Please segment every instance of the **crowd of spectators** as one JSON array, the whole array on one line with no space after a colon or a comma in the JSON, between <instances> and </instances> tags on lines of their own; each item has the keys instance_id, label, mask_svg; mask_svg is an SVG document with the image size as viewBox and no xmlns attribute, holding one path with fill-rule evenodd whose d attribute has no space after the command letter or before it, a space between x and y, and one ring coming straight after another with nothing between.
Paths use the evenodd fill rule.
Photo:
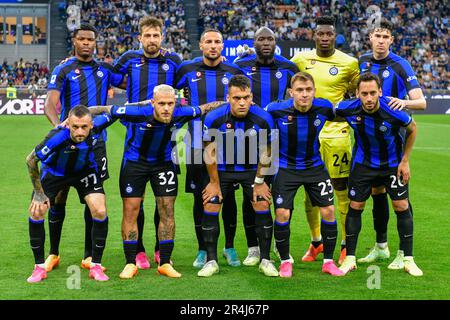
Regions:
<instances>
[{"instance_id":1,"label":"crowd of spectators","mask_svg":"<svg viewBox=\"0 0 450 320\"><path fill-rule=\"evenodd\" d=\"M18 88L45 89L47 86L49 74L49 69L46 63L44 62L39 63L35 58L33 62L27 61L20 57L20 60L10 64L5 58L0 66L0 87L4 88L11 84Z\"/></svg>"},{"instance_id":2,"label":"crowd of spectators","mask_svg":"<svg viewBox=\"0 0 450 320\"><path fill-rule=\"evenodd\" d=\"M179 54L182 59L189 59L191 50L185 26L186 22L183 1L177 0L105 0L101 1L83 0L76 1L68 1L68 9L71 8L67 15L75 16L79 14L81 22L86 22L94 25L99 32L97 39L97 57L101 59L105 57L117 58L127 50L139 48L139 42L137 37L139 34L139 21L141 17L148 15L154 16L162 20L164 25L164 37L163 47ZM68 49L71 50L70 37L68 40ZM76 22L70 21L69 28L71 24L76 26Z\"/></svg>"},{"instance_id":3,"label":"crowd of spectators","mask_svg":"<svg viewBox=\"0 0 450 320\"><path fill-rule=\"evenodd\" d=\"M394 43L391 48L393 52L409 60L419 79L424 89L443 89L450 90L449 75L449 57L448 16L449 10L448 1L425 1L361 0L357 1L335 0L271 0L267 1L257 0L199 0L200 8L200 15L199 20L200 32L205 28L216 28L222 31L226 40L252 39L256 30L264 25L275 31L278 40L312 40L315 26L315 17L323 15L333 15L336 19L340 42L339 48L357 57L370 50L368 39L368 32L371 25L369 21L376 22L375 18L381 16L390 20L395 25L394 36Z\"/></svg>"}]
</instances>

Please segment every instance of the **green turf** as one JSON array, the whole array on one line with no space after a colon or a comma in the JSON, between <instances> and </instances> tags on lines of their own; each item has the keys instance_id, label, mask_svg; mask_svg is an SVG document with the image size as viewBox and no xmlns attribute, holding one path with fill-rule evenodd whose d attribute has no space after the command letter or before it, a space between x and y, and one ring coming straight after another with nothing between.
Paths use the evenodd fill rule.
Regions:
<instances>
[{"instance_id":1,"label":"green turf","mask_svg":"<svg viewBox=\"0 0 450 320\"><path fill-rule=\"evenodd\" d=\"M198 278L192 264L197 249L192 216L192 195L184 193L184 175L180 176L180 190L176 206L176 235L173 259L176 269L184 275L181 279L170 279L157 275L154 262L151 269L142 271L133 280L120 280L118 275L125 264L120 230L121 218L121 201L118 188L118 176L123 146L124 128L116 122L109 130L108 152L111 178L106 182L107 204L110 218L109 233L103 264L108 268L109 282L97 283L88 279L88 272L82 269L80 289L69 289L67 284L74 275L67 273L69 266L78 266L83 254L84 234L83 208L78 202L75 191L71 192L68 203L61 244L61 265L41 283L31 285L25 282L33 267L33 256L29 246L27 212L30 198L31 186L25 163L25 157L50 129L47 120L41 116L0 116L1 140L1 202L2 212L0 216L1 238L0 299L447 299L450 295L450 264L448 251L450 176L450 116L415 116L418 126L418 137L411 161L412 179L410 193L414 207L415 233L414 244L415 260L425 273L422 278L414 278L401 271L392 271L387 269L388 262L375 263L381 269L381 289L369 289L367 283L370 276L367 272L367 266L360 264L358 270L343 278L334 278L320 273L321 261L301 264L300 260L309 242L308 230L302 205L303 191L297 198L291 231L291 252L295 259L294 275L291 279L267 278L258 272L257 267L244 267L234 268L227 266L224 259L220 257L220 274L208 279ZM371 213L371 201L369 201L364 215L357 256L365 255L374 242ZM148 191L146 202L146 226L144 238L147 251L151 253L155 242L153 221L154 199ZM391 253L395 254L398 244L395 215L391 214L389 225L389 236ZM246 256L245 239L240 216L235 246L242 260ZM222 230L219 242L220 252L224 243ZM47 233L46 252L49 246Z\"/></svg>"}]
</instances>

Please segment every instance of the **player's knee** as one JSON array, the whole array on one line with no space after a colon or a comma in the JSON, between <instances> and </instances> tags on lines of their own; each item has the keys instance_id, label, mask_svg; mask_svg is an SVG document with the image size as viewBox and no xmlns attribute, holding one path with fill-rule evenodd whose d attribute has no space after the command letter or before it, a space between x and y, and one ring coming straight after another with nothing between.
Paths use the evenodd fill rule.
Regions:
<instances>
[{"instance_id":1,"label":"player's knee","mask_svg":"<svg viewBox=\"0 0 450 320\"><path fill-rule=\"evenodd\" d=\"M210 212L220 212L221 208L221 205L219 204L214 204L208 203L204 206L204 210Z\"/></svg>"},{"instance_id":2,"label":"player's knee","mask_svg":"<svg viewBox=\"0 0 450 320\"><path fill-rule=\"evenodd\" d=\"M377 195L386 193L386 190L384 186L379 186L377 187L372 187L372 195Z\"/></svg>"},{"instance_id":3,"label":"player's knee","mask_svg":"<svg viewBox=\"0 0 450 320\"><path fill-rule=\"evenodd\" d=\"M336 179L331 179L332 184L334 189L338 191L342 191L346 189L347 188L348 180L347 178L334 178Z\"/></svg>"},{"instance_id":4,"label":"player's knee","mask_svg":"<svg viewBox=\"0 0 450 320\"><path fill-rule=\"evenodd\" d=\"M266 201L255 201L257 202L253 203L253 209L256 211L265 211L269 210L269 203Z\"/></svg>"},{"instance_id":5,"label":"player's knee","mask_svg":"<svg viewBox=\"0 0 450 320\"><path fill-rule=\"evenodd\" d=\"M332 222L335 221L334 207L332 204L331 206L323 207L320 208L320 211L323 219L326 221Z\"/></svg>"},{"instance_id":6,"label":"player's knee","mask_svg":"<svg viewBox=\"0 0 450 320\"><path fill-rule=\"evenodd\" d=\"M277 209L276 212L276 220L279 222L284 223L288 221L290 216L290 212L289 209Z\"/></svg>"},{"instance_id":7,"label":"player's knee","mask_svg":"<svg viewBox=\"0 0 450 320\"><path fill-rule=\"evenodd\" d=\"M365 202L363 202L351 201L350 203L350 207L355 210L364 210L365 204Z\"/></svg>"},{"instance_id":8,"label":"player's knee","mask_svg":"<svg viewBox=\"0 0 450 320\"><path fill-rule=\"evenodd\" d=\"M398 212L402 212L408 209L409 205L408 199L403 199L405 200L396 200L392 201L392 204L394 211Z\"/></svg>"},{"instance_id":9,"label":"player's knee","mask_svg":"<svg viewBox=\"0 0 450 320\"><path fill-rule=\"evenodd\" d=\"M103 207L90 208L91 213L93 218L99 220L103 220L105 219L107 214L106 209L106 207L102 206Z\"/></svg>"}]
</instances>

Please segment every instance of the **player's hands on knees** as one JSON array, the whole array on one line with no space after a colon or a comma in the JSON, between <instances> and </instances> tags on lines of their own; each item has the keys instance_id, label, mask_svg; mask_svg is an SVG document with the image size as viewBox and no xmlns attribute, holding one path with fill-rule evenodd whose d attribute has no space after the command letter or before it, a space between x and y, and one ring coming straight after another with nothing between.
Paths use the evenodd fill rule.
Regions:
<instances>
[{"instance_id":1,"label":"player's hands on knees","mask_svg":"<svg viewBox=\"0 0 450 320\"><path fill-rule=\"evenodd\" d=\"M39 220L43 217L50 206L50 202L48 198L45 194L41 193L35 193L29 207L29 211L32 218Z\"/></svg>"},{"instance_id":2,"label":"player's hands on knees","mask_svg":"<svg viewBox=\"0 0 450 320\"><path fill-rule=\"evenodd\" d=\"M271 193L270 189L266 183L264 182L261 184L256 184L255 182L253 189L253 202L256 202L259 196L265 200L269 203L270 206L271 202Z\"/></svg>"},{"instance_id":3,"label":"player's hands on knees","mask_svg":"<svg viewBox=\"0 0 450 320\"><path fill-rule=\"evenodd\" d=\"M398 111L403 110L406 106L406 101L398 98L392 97L388 97L390 100L388 104L388 105L392 110L396 110Z\"/></svg>"},{"instance_id":4,"label":"player's hands on knees","mask_svg":"<svg viewBox=\"0 0 450 320\"><path fill-rule=\"evenodd\" d=\"M218 196L219 200L219 203L221 203L223 199L219 183L212 183L210 182L202 192L203 204L204 205L206 205L210 200L216 196Z\"/></svg>"},{"instance_id":5,"label":"player's hands on knees","mask_svg":"<svg viewBox=\"0 0 450 320\"><path fill-rule=\"evenodd\" d=\"M398 168L397 176L398 180L399 181L404 185L408 183L411 177L409 163L410 162L402 160L399 165Z\"/></svg>"}]
</instances>

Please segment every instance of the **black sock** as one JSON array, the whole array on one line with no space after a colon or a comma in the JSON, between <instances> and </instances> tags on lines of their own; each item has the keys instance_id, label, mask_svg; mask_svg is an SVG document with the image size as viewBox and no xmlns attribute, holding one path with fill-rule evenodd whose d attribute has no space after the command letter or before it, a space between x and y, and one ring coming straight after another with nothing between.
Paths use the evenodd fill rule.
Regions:
<instances>
[{"instance_id":1,"label":"black sock","mask_svg":"<svg viewBox=\"0 0 450 320\"><path fill-rule=\"evenodd\" d=\"M50 254L59 255L59 247L61 236L63 223L65 218L65 205L60 205L56 204L50 207L49 214L49 219L48 217L49 226L50 248Z\"/></svg>"},{"instance_id":2,"label":"black sock","mask_svg":"<svg viewBox=\"0 0 450 320\"><path fill-rule=\"evenodd\" d=\"M84 213L85 229L85 243L84 256L85 260L88 257L92 257L93 253L92 248L92 244L93 242L92 237L93 221L91 212L88 206L89 205L85 205Z\"/></svg>"},{"instance_id":3,"label":"black sock","mask_svg":"<svg viewBox=\"0 0 450 320\"><path fill-rule=\"evenodd\" d=\"M202 194L200 193L195 193L194 196L194 202L193 213L195 229L198 245L198 250L201 250L206 251L206 248L202 234L202 226L201 226L203 211L203 205Z\"/></svg>"},{"instance_id":4,"label":"black sock","mask_svg":"<svg viewBox=\"0 0 450 320\"><path fill-rule=\"evenodd\" d=\"M171 256L174 246L174 240L161 240L159 244L160 254L160 266L164 265L162 264L170 263L170 260Z\"/></svg>"},{"instance_id":5,"label":"black sock","mask_svg":"<svg viewBox=\"0 0 450 320\"><path fill-rule=\"evenodd\" d=\"M355 256L356 247L358 238L361 228L361 215L364 210L356 210L349 206L349 210L347 214L345 226L346 234L346 250L347 255Z\"/></svg>"},{"instance_id":6,"label":"black sock","mask_svg":"<svg viewBox=\"0 0 450 320\"><path fill-rule=\"evenodd\" d=\"M315 247L313 248L318 248L323 242L323 240L318 240L320 241L311 241L311 244Z\"/></svg>"},{"instance_id":7,"label":"black sock","mask_svg":"<svg viewBox=\"0 0 450 320\"><path fill-rule=\"evenodd\" d=\"M255 229L255 216L256 218L255 212L251 203L251 199L244 193L244 196L242 206L243 218L243 222L247 243L247 247L253 247L258 246L258 241Z\"/></svg>"},{"instance_id":8,"label":"black sock","mask_svg":"<svg viewBox=\"0 0 450 320\"><path fill-rule=\"evenodd\" d=\"M206 248L207 252L207 261L214 260L218 261L217 254L217 243L219 236L220 232L219 223L218 212L210 212L204 211L202 219L202 234Z\"/></svg>"},{"instance_id":9,"label":"black sock","mask_svg":"<svg viewBox=\"0 0 450 320\"><path fill-rule=\"evenodd\" d=\"M290 245L290 222L288 221L284 223L279 222L275 219L274 226L274 234L276 246L278 251L280 255L281 260L287 260L291 257L289 257Z\"/></svg>"},{"instance_id":10,"label":"black sock","mask_svg":"<svg viewBox=\"0 0 450 320\"><path fill-rule=\"evenodd\" d=\"M236 232L237 218L237 207L235 198L235 194L234 189L227 194L223 200L222 217L224 225L225 241L225 247L226 249L230 248L234 248L234 240Z\"/></svg>"},{"instance_id":11,"label":"black sock","mask_svg":"<svg viewBox=\"0 0 450 320\"><path fill-rule=\"evenodd\" d=\"M409 199L408 198L409 209L412 217L414 215L413 208L411 203Z\"/></svg>"},{"instance_id":12,"label":"black sock","mask_svg":"<svg viewBox=\"0 0 450 320\"><path fill-rule=\"evenodd\" d=\"M387 193L383 193L376 195L372 195L373 201L373 217L374 229L376 232L376 243L383 243L387 242L387 232L389 217L389 206L388 202Z\"/></svg>"},{"instance_id":13,"label":"black sock","mask_svg":"<svg viewBox=\"0 0 450 320\"><path fill-rule=\"evenodd\" d=\"M39 220L39 221L29 218L29 227L30 245L33 252L34 257L35 261L35 264L42 264L45 262L44 255L45 233L44 222L46 220Z\"/></svg>"},{"instance_id":14,"label":"black sock","mask_svg":"<svg viewBox=\"0 0 450 320\"><path fill-rule=\"evenodd\" d=\"M324 256L324 259L333 259L334 252L336 244L337 234L337 224L335 219L334 222L329 222L322 219L321 222L321 233L323 237L323 242L324 248L323 252Z\"/></svg>"},{"instance_id":15,"label":"black sock","mask_svg":"<svg viewBox=\"0 0 450 320\"><path fill-rule=\"evenodd\" d=\"M143 236L145 220L144 210L143 201L142 202L141 200L139 213L137 219L138 235L137 252L145 252L145 248L143 244Z\"/></svg>"},{"instance_id":16,"label":"black sock","mask_svg":"<svg viewBox=\"0 0 450 320\"><path fill-rule=\"evenodd\" d=\"M155 243L154 252L156 252L160 250L159 243L159 234L158 236L159 228L160 218L157 204L155 204L154 218L155 234Z\"/></svg>"},{"instance_id":17,"label":"black sock","mask_svg":"<svg viewBox=\"0 0 450 320\"><path fill-rule=\"evenodd\" d=\"M106 240L108 232L108 217L106 216L104 220L98 220L93 217L92 237L93 241L91 245L92 247L92 262L101 264L101 261L106 243Z\"/></svg>"},{"instance_id":18,"label":"black sock","mask_svg":"<svg viewBox=\"0 0 450 320\"><path fill-rule=\"evenodd\" d=\"M125 240L123 241L123 245L126 261L127 264L136 264L136 256L137 244L137 240Z\"/></svg>"},{"instance_id":19,"label":"black sock","mask_svg":"<svg viewBox=\"0 0 450 320\"><path fill-rule=\"evenodd\" d=\"M409 209L402 211L395 211L397 218L397 227L399 235L400 241L400 250L404 250L404 256L413 256L413 218Z\"/></svg>"},{"instance_id":20,"label":"black sock","mask_svg":"<svg viewBox=\"0 0 450 320\"><path fill-rule=\"evenodd\" d=\"M264 211L255 211L256 216L255 219L255 226L256 224L255 230L260 250L260 256L261 260L264 259L270 260L270 248L272 239L273 229L273 222L270 210Z\"/></svg>"}]
</instances>

